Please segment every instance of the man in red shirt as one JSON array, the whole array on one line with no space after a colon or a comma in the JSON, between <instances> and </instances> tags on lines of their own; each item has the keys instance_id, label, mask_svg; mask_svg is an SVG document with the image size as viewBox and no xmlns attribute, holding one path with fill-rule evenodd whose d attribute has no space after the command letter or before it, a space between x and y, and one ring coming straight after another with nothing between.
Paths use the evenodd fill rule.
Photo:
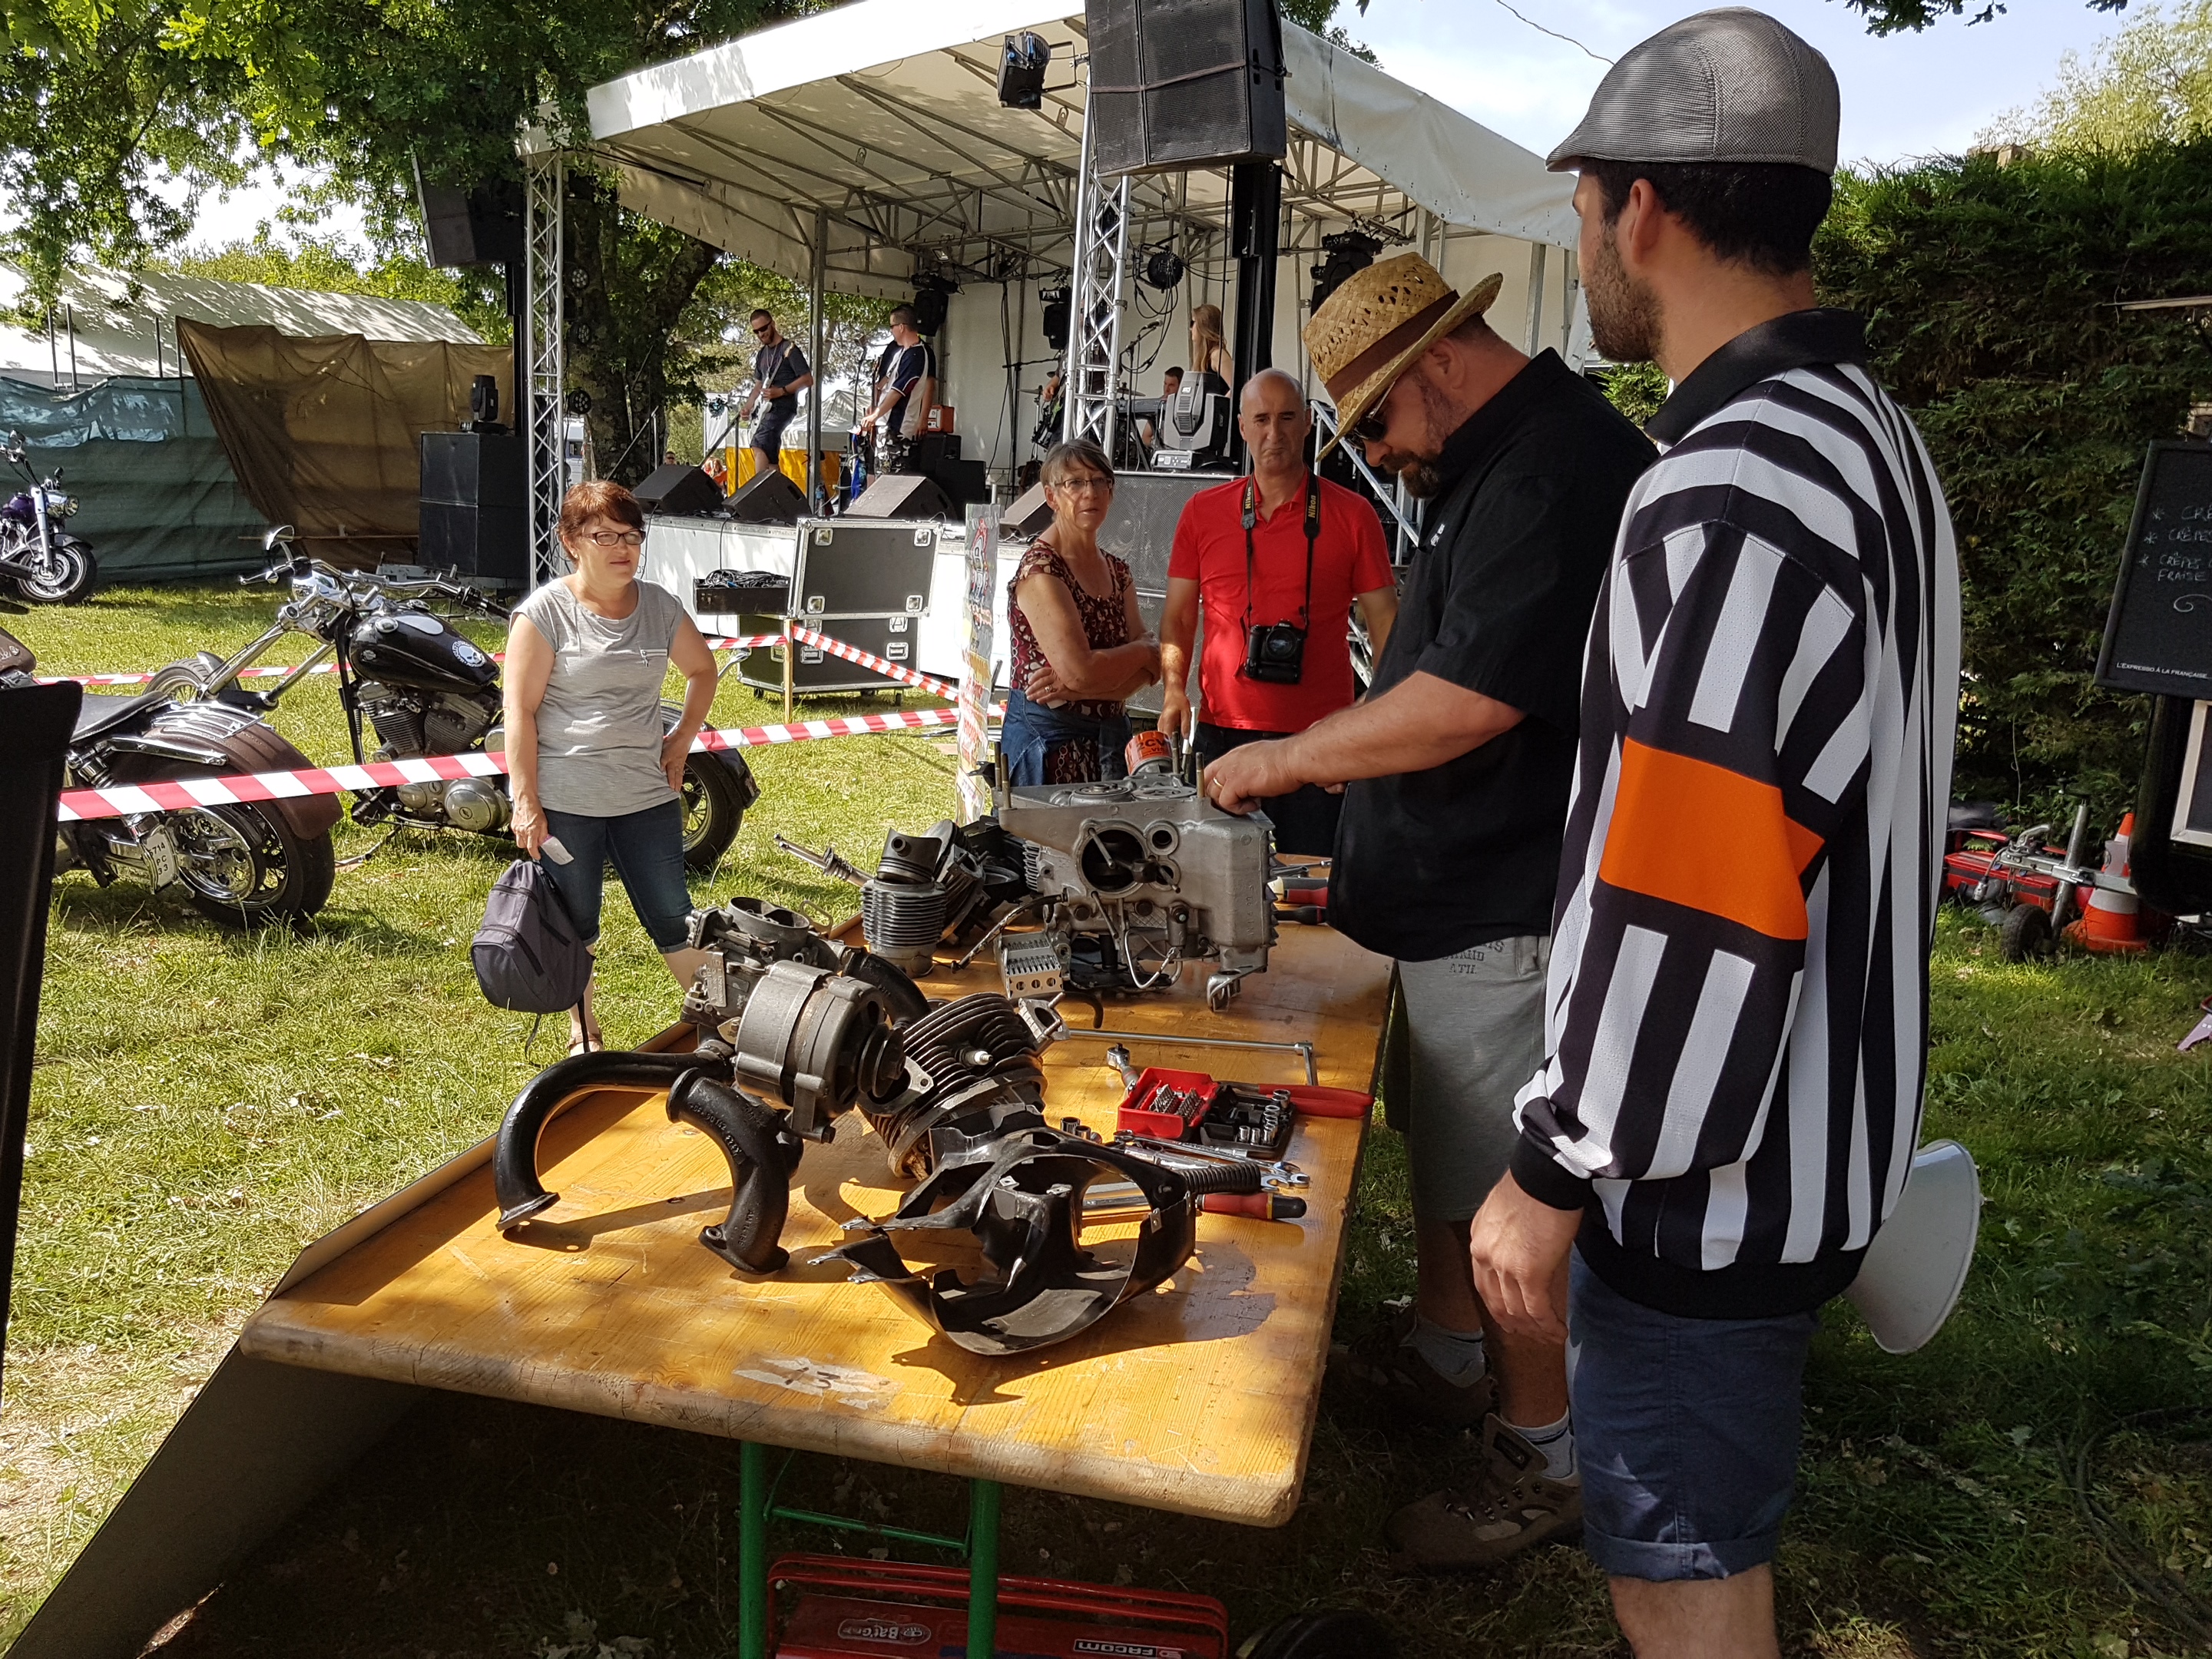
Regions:
<instances>
[{"instance_id":1,"label":"man in red shirt","mask_svg":"<svg viewBox=\"0 0 2212 1659\"><path fill-rule=\"evenodd\" d=\"M1192 734L1199 757L1206 765L1243 744L1292 735L1357 700L1348 641L1348 615L1357 603L1378 658L1397 611L1396 590L1380 524L1371 506L1354 492L1314 476L1304 458L1313 419L1298 382L1282 370L1268 368L1245 383L1238 421L1254 468L1251 477L1202 491L1188 501L1175 534L1160 632L1164 689L1159 728L1181 736L1193 726L1187 684L1194 633L1204 617L1200 714ZM1333 849L1341 797L1310 784L1260 803L1274 825L1279 851L1326 857Z\"/></svg>"}]
</instances>

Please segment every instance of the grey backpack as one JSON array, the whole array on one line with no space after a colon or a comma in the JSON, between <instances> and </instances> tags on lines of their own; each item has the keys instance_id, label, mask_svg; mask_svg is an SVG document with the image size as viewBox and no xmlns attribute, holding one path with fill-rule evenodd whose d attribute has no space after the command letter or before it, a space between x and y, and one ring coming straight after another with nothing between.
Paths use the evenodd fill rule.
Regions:
<instances>
[{"instance_id":1,"label":"grey backpack","mask_svg":"<svg viewBox=\"0 0 2212 1659\"><path fill-rule=\"evenodd\" d=\"M474 969L483 994L495 1006L541 1015L569 1010L581 1001L592 972L592 958L568 915L550 875L538 862L520 858L510 865L493 885L481 926L471 945Z\"/></svg>"}]
</instances>

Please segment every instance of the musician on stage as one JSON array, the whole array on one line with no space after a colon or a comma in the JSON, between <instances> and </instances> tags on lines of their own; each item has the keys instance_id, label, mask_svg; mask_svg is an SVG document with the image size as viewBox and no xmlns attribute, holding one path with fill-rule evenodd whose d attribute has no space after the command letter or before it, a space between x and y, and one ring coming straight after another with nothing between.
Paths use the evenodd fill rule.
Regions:
<instances>
[{"instance_id":1,"label":"musician on stage","mask_svg":"<svg viewBox=\"0 0 2212 1659\"><path fill-rule=\"evenodd\" d=\"M752 418L757 410L750 446L757 453L760 468L774 471L781 465L781 435L798 410L798 394L814 385L814 375L801 348L781 334L773 315L764 308L753 312L750 325L758 344L754 361L756 386L739 418Z\"/></svg>"},{"instance_id":2,"label":"musician on stage","mask_svg":"<svg viewBox=\"0 0 2212 1659\"><path fill-rule=\"evenodd\" d=\"M910 306L895 307L889 320L893 340L878 358L873 404L860 422L860 433L872 443L878 476L906 471L913 441L921 434L929 408L937 401L937 368L933 351L918 331L918 315Z\"/></svg>"}]
</instances>

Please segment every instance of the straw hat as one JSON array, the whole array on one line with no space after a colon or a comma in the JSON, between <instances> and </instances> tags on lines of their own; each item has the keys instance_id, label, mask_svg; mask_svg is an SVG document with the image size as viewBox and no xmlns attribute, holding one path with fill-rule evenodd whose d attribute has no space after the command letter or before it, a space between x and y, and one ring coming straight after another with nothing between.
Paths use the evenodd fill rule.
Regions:
<instances>
[{"instance_id":1,"label":"straw hat","mask_svg":"<svg viewBox=\"0 0 2212 1659\"><path fill-rule=\"evenodd\" d=\"M1495 272L1483 278L1465 295L1459 295L1420 255L1407 252L1372 264L1346 280L1314 314L1303 332L1308 353L1338 410L1337 432L1322 454L1336 447L1431 345L1493 303L1503 281Z\"/></svg>"}]
</instances>

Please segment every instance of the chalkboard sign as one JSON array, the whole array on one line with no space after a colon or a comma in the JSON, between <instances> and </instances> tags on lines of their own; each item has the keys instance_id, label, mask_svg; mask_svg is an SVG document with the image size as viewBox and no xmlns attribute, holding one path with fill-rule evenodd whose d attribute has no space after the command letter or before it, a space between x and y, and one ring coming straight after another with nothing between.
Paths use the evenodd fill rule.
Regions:
<instances>
[{"instance_id":1,"label":"chalkboard sign","mask_svg":"<svg viewBox=\"0 0 2212 1659\"><path fill-rule=\"evenodd\" d=\"M2097 683L2110 689L2201 699L2212 696L2212 444L2176 441L2153 443L2147 456L2096 673Z\"/></svg>"}]
</instances>

